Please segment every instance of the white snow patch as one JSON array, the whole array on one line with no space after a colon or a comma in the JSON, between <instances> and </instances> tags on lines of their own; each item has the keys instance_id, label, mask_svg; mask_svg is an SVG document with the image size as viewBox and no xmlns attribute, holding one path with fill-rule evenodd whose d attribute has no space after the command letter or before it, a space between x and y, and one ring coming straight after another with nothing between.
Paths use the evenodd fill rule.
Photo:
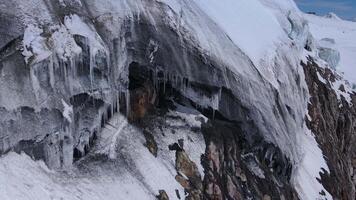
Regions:
<instances>
[{"instance_id":1,"label":"white snow patch","mask_svg":"<svg viewBox=\"0 0 356 200\"><path fill-rule=\"evenodd\" d=\"M29 63L29 59L33 57L34 57L33 63L34 62L38 62L43 60L50 56L52 53L47 47L46 43L46 39L40 35L44 32L43 31L42 29L36 26L29 24L31 25L28 25L24 32L23 47L23 51L22 53L25 58L26 63Z\"/></svg>"},{"instance_id":2,"label":"white snow patch","mask_svg":"<svg viewBox=\"0 0 356 200\"><path fill-rule=\"evenodd\" d=\"M260 168L256 158L252 155L246 154L248 155L242 155L242 156L245 160L245 162L250 172L251 172L256 176L262 179L265 179L265 176L263 170Z\"/></svg>"},{"instance_id":3,"label":"white snow patch","mask_svg":"<svg viewBox=\"0 0 356 200\"><path fill-rule=\"evenodd\" d=\"M322 83L327 84L327 80L326 80L321 76L319 72L317 72L318 79L322 82Z\"/></svg>"},{"instance_id":4,"label":"white snow patch","mask_svg":"<svg viewBox=\"0 0 356 200\"><path fill-rule=\"evenodd\" d=\"M65 0L59 0L60 5L64 7L66 7L66 5L64 1Z\"/></svg>"},{"instance_id":5,"label":"white snow patch","mask_svg":"<svg viewBox=\"0 0 356 200\"><path fill-rule=\"evenodd\" d=\"M99 144L95 148L88 156L77 162L79 165L82 161L85 168L83 171L75 164L70 172L64 173L49 170L42 161L38 162L34 161L24 153L20 155L12 152L0 158L0 195L3 200L26 200L30 199L43 200L51 199L56 200L66 199L67 200L96 200L111 199L126 200L130 199L153 200L160 190L165 190L169 196L170 199L177 200L176 190L178 190L181 198L185 197L184 189L175 179L177 173L174 165L164 156L164 152L169 152L167 144L162 144L161 148L162 154L158 154L157 158L152 155L144 145L145 139L140 131L123 120L125 117L117 113L103 129L103 134L98 135ZM117 158L107 160L104 155L109 155L113 142ZM95 162L91 160L92 155ZM115 134L120 131L119 135Z\"/></svg>"},{"instance_id":6,"label":"white snow patch","mask_svg":"<svg viewBox=\"0 0 356 200\"><path fill-rule=\"evenodd\" d=\"M166 123L172 126L172 129L164 129L164 132L170 135L162 136L158 134L157 140L159 145L162 149L166 148L165 146L175 143L180 139L184 139L184 149L187 154L192 161L196 164L200 173L201 177L204 177L204 169L201 163L201 157L205 152L206 147L205 142L203 135L199 132L194 132L189 129L191 128L183 128L187 125L190 125L187 127L196 127L201 128L202 122L206 122L207 118L200 114L175 111L170 110L167 116L176 117L178 116L184 120L185 122L177 123L178 120L171 120L167 119ZM174 151L167 152L163 151L164 155L163 156L170 160L170 163L174 164L176 157ZM172 130L176 132L173 135ZM178 128L174 128L175 125Z\"/></svg>"},{"instance_id":7,"label":"white snow patch","mask_svg":"<svg viewBox=\"0 0 356 200\"><path fill-rule=\"evenodd\" d=\"M67 27L60 25L62 26L55 26L51 27L53 33L49 41L53 43L53 48L57 54L62 60L66 60L70 58L74 55L79 55L82 51L82 50L76 43L73 37L74 36L70 34L66 28Z\"/></svg>"},{"instance_id":8,"label":"white snow patch","mask_svg":"<svg viewBox=\"0 0 356 200\"><path fill-rule=\"evenodd\" d=\"M66 16L64 20L64 23L67 28L72 35L80 35L85 37L89 39L90 45L90 50L95 54L97 51L102 50L106 51L105 50L104 44L101 38L95 30L95 28L90 26L82 20L79 16L74 14L75 15Z\"/></svg>"},{"instance_id":9,"label":"white snow patch","mask_svg":"<svg viewBox=\"0 0 356 200\"><path fill-rule=\"evenodd\" d=\"M127 174L121 174L116 177L110 177L109 174L101 174L95 177L84 174L79 176L74 176L49 170L45 164L41 161L37 162L33 161L30 157L24 154L11 153L0 158L0 195L2 200L50 200L81 200L83 199L90 200L116 199L121 200L134 199L151 200L155 197L147 191L137 179Z\"/></svg>"},{"instance_id":10,"label":"white snow patch","mask_svg":"<svg viewBox=\"0 0 356 200\"><path fill-rule=\"evenodd\" d=\"M73 37L63 25L50 26L49 31L51 32L49 36L45 37L41 36L44 34L44 30L34 25L29 24L25 30L24 34L23 45L23 49L22 53L27 64L31 61L31 64L35 64L48 58L54 53L59 56L62 60L66 60L74 55L78 55L82 50L76 43Z\"/></svg>"},{"instance_id":11,"label":"white snow patch","mask_svg":"<svg viewBox=\"0 0 356 200\"><path fill-rule=\"evenodd\" d=\"M351 88L345 81L341 80L336 80L335 82L331 83L333 90L336 92L337 96L338 99L341 100L341 96L343 96L347 102L348 102L351 107L352 103L352 100L351 95L353 92L353 90ZM341 85L342 86L344 86L345 91L340 90Z\"/></svg>"},{"instance_id":12,"label":"white snow patch","mask_svg":"<svg viewBox=\"0 0 356 200\"><path fill-rule=\"evenodd\" d=\"M302 153L303 151L301 162L296 164L296 169L293 170L292 183L293 181L294 186L297 191L300 198L304 200L311 200L324 199L331 200L332 196L325 189L322 185L317 179L321 179L319 172L323 169L329 173L329 169L324 158L323 154L310 130L305 130L305 134L298 134L297 136L298 144L300 149ZM326 195L324 197L318 193L324 191Z\"/></svg>"},{"instance_id":13,"label":"white snow patch","mask_svg":"<svg viewBox=\"0 0 356 200\"><path fill-rule=\"evenodd\" d=\"M274 15L257 0L224 0L223 2L214 0L194 0L205 13L210 17L222 28L235 44L239 46L249 57L257 65L259 65L260 60L267 57L270 58L275 54L275 51L282 38L284 38L285 34L278 21Z\"/></svg>"},{"instance_id":14,"label":"white snow patch","mask_svg":"<svg viewBox=\"0 0 356 200\"><path fill-rule=\"evenodd\" d=\"M72 122L73 108L72 106L67 104L62 98L61 101L64 108L63 112L63 116L71 123Z\"/></svg>"},{"instance_id":15,"label":"white snow patch","mask_svg":"<svg viewBox=\"0 0 356 200\"><path fill-rule=\"evenodd\" d=\"M157 195L159 190L165 190L169 196L170 199L178 199L176 195L176 190L178 190L181 196L184 197L184 191L182 187L175 179L177 173L175 167L175 162L170 162L170 159L167 159L166 155L172 153L168 149L169 143L160 141L159 138L155 138L159 147L157 158L152 155L144 145L146 140L143 136L143 133L134 127L127 123L125 117L120 114L115 114L103 130L99 137L99 143L96 148L95 152L98 154L107 154L112 161L116 160L120 163L127 159L130 164L129 166L121 166L119 163L119 167L129 167L129 170L134 170L129 173L134 178L140 178L141 183L144 184L147 190ZM117 152L113 154L113 150Z\"/></svg>"}]
</instances>

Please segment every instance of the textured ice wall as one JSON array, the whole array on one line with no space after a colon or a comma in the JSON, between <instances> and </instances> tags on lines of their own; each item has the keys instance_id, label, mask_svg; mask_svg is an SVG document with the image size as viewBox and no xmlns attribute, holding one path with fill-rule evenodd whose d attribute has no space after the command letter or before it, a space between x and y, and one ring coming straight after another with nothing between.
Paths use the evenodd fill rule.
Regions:
<instances>
[{"instance_id":1,"label":"textured ice wall","mask_svg":"<svg viewBox=\"0 0 356 200\"><path fill-rule=\"evenodd\" d=\"M305 134L305 118L308 96L302 68L299 64L301 57L305 55L304 48L311 50L312 42L308 34L307 27L296 11L290 12L288 6L277 7L283 13L274 17L275 7L270 11L260 4L268 1L251 1L251 4L243 4L246 10L250 9L263 12L266 17L261 20L279 30L268 35L259 34L255 35L264 44L272 34L273 42L247 49L249 45L241 43L243 38L250 38L249 34L234 35L247 24L254 23L255 18L244 15L232 28L224 23L223 9L218 9L215 14L209 6L205 7L200 1L162 1L166 4L143 0L130 0L112 1L87 0L69 5L68 1L45 3L35 0L24 3L18 1L16 17L19 21L11 21L13 39L27 31L29 37L25 37L23 49L2 58L3 69L8 69L10 75L0 79L2 85L0 102L5 114L13 113L15 117L2 119L1 127L6 127L2 135L4 152L14 146L20 141L47 138L51 141L58 131L68 132L68 138L58 139L60 141L69 140L54 147L57 156L55 163L65 163L61 157L70 157L63 143L85 154L85 147L93 134L99 131L103 113L107 113L107 108L117 104L119 94L127 89L128 78L128 66L133 62L138 62L141 66L156 69L164 74L164 78L181 80L177 87L182 94L204 107L211 107L227 118L242 123L243 130L251 136L251 142L255 136L261 135L268 141L275 144L297 165L303 160L305 153L298 140L298 136ZM42 110L56 110L59 119L52 119L45 115L42 124L56 125L60 127L40 129L29 133L22 127L14 135L11 120L19 124L25 119L17 110L25 107L32 108L28 112L38 117ZM209 94L201 94L199 85L212 88ZM272 54L259 53L255 58L255 50L261 48ZM35 7L40 8L44 12L32 12ZM18 72L23 74L18 82ZM202 102L196 100L202 97L206 97ZM57 43L58 38L66 44ZM53 158L49 152L46 159ZM230 5L234 5L232 1L226 1ZM73 107L73 115L68 113ZM248 27L253 31L257 27ZM234 12L229 11L232 18Z\"/></svg>"}]
</instances>

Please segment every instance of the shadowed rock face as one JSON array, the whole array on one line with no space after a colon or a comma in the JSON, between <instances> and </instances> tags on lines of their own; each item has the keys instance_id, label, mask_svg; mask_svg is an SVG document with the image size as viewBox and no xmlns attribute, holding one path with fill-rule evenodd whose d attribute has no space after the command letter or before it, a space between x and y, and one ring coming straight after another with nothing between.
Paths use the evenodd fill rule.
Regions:
<instances>
[{"instance_id":1,"label":"shadowed rock face","mask_svg":"<svg viewBox=\"0 0 356 200\"><path fill-rule=\"evenodd\" d=\"M329 84L334 82L339 78L330 69L324 68L320 68L311 58L307 64L303 63L304 71L305 69L306 78L311 96L309 107L309 114L312 121L308 121L308 125L315 134L318 141L325 155L330 170L330 174L324 174L321 180L326 188L332 195L336 199L355 199L355 164L353 161L355 160L356 122L356 111L354 106L350 106L348 102L342 97L341 103L337 98L335 92ZM318 73L329 82L325 83L319 80L317 73ZM352 99L352 104L355 105L356 101L356 96L355 93L351 95Z\"/></svg>"},{"instance_id":2,"label":"shadowed rock face","mask_svg":"<svg viewBox=\"0 0 356 200\"><path fill-rule=\"evenodd\" d=\"M281 154L280 150L272 145L263 142L262 140L253 144L249 144L238 125L230 122L225 122L218 120L209 122L204 126L203 130L206 140L207 149L202 161L205 168L204 187L204 194L210 199L237 199L258 198L262 199L266 196L274 197L272 199L298 199L297 195L290 185L289 180L291 170L291 166L286 158Z\"/></svg>"}]
</instances>

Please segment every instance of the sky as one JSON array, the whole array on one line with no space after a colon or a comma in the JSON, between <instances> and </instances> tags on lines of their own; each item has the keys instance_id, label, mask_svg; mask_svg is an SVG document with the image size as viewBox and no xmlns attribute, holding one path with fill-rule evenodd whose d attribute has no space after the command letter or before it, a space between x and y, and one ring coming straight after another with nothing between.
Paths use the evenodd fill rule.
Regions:
<instances>
[{"instance_id":1,"label":"sky","mask_svg":"<svg viewBox=\"0 0 356 200\"><path fill-rule=\"evenodd\" d=\"M346 19L352 19L356 20L356 0L295 0L295 1L301 10L305 12L315 12L319 15L324 15L330 12L334 12L335 13L340 17Z\"/></svg>"}]
</instances>

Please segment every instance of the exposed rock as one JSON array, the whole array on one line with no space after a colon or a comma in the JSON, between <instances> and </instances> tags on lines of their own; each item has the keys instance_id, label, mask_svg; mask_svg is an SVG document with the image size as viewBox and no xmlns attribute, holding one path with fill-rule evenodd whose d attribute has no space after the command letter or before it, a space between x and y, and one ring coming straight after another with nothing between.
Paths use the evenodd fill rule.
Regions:
<instances>
[{"instance_id":1,"label":"exposed rock","mask_svg":"<svg viewBox=\"0 0 356 200\"><path fill-rule=\"evenodd\" d=\"M175 150L176 152L176 169L178 174L176 175L176 179L182 186L186 191L188 195L186 199L193 200L199 200L203 199L202 192L203 187L202 183L202 179L199 171L196 164L192 161L182 147L183 147L183 140L179 140L178 143L180 144L174 143L176 144L172 146L178 146L175 148L171 147L170 150Z\"/></svg>"},{"instance_id":2,"label":"exposed rock","mask_svg":"<svg viewBox=\"0 0 356 200\"><path fill-rule=\"evenodd\" d=\"M169 198L167 194L164 190L160 190L159 193L158 197L157 195L157 200L169 200Z\"/></svg>"},{"instance_id":3,"label":"exposed rock","mask_svg":"<svg viewBox=\"0 0 356 200\"><path fill-rule=\"evenodd\" d=\"M145 137L146 141L146 144L145 145L152 154L156 157L157 157L157 153L158 149L157 144L154 137L151 133L146 130L144 130L143 133Z\"/></svg>"},{"instance_id":4,"label":"exposed rock","mask_svg":"<svg viewBox=\"0 0 356 200\"><path fill-rule=\"evenodd\" d=\"M195 163L191 161L187 154L186 154L184 150L182 151L176 151L176 167L178 174L182 174L182 176L186 176L189 180L195 190L196 189L200 190L202 189L201 180L201 176Z\"/></svg>"},{"instance_id":5,"label":"exposed rock","mask_svg":"<svg viewBox=\"0 0 356 200\"><path fill-rule=\"evenodd\" d=\"M330 174L326 174L324 173L321 180L326 189L330 192L335 199L355 199L355 184L352 180L352 168L355 169L352 165L352 159L355 159L356 125L356 113L355 106L350 106L343 96L339 101L335 90L330 86L339 78L329 69L325 69L321 68L310 58L308 63L302 63L305 71L306 80L308 84L311 97L309 107L309 116L311 117L311 121L308 120L308 125L316 136L318 142L325 155L330 170ZM352 95L352 104L356 106L356 96L354 92ZM326 81L319 80L318 74ZM337 90L343 88L335 88Z\"/></svg>"},{"instance_id":6,"label":"exposed rock","mask_svg":"<svg viewBox=\"0 0 356 200\"><path fill-rule=\"evenodd\" d=\"M149 81L148 77L142 77L142 75L146 75L142 70L138 63L131 63L129 69L129 88L130 92L129 93L130 99L128 117L129 120L134 121L138 120L144 117L150 108L155 104L156 100L156 92L153 86L151 81Z\"/></svg>"},{"instance_id":7,"label":"exposed rock","mask_svg":"<svg viewBox=\"0 0 356 200\"><path fill-rule=\"evenodd\" d=\"M216 121L210 121L202 128L205 135L207 144L207 149L202 162L205 169L204 186L204 194L206 199L246 199L250 198L257 199L263 199L264 194L273 194L273 196L285 196L289 199L298 199L296 192L291 187L288 179L290 171L288 162L284 163L278 157L277 150L275 156L270 156L277 160L264 160L272 150L272 146L263 150L259 151L257 149L264 146L268 147L268 145L261 143L249 144L241 130L237 124L214 120ZM247 160L243 159L248 155L254 155L261 160L261 169L266 177L264 180L252 173L247 165ZM259 153L265 156L257 156ZM276 168L278 165L281 169Z\"/></svg>"}]
</instances>

